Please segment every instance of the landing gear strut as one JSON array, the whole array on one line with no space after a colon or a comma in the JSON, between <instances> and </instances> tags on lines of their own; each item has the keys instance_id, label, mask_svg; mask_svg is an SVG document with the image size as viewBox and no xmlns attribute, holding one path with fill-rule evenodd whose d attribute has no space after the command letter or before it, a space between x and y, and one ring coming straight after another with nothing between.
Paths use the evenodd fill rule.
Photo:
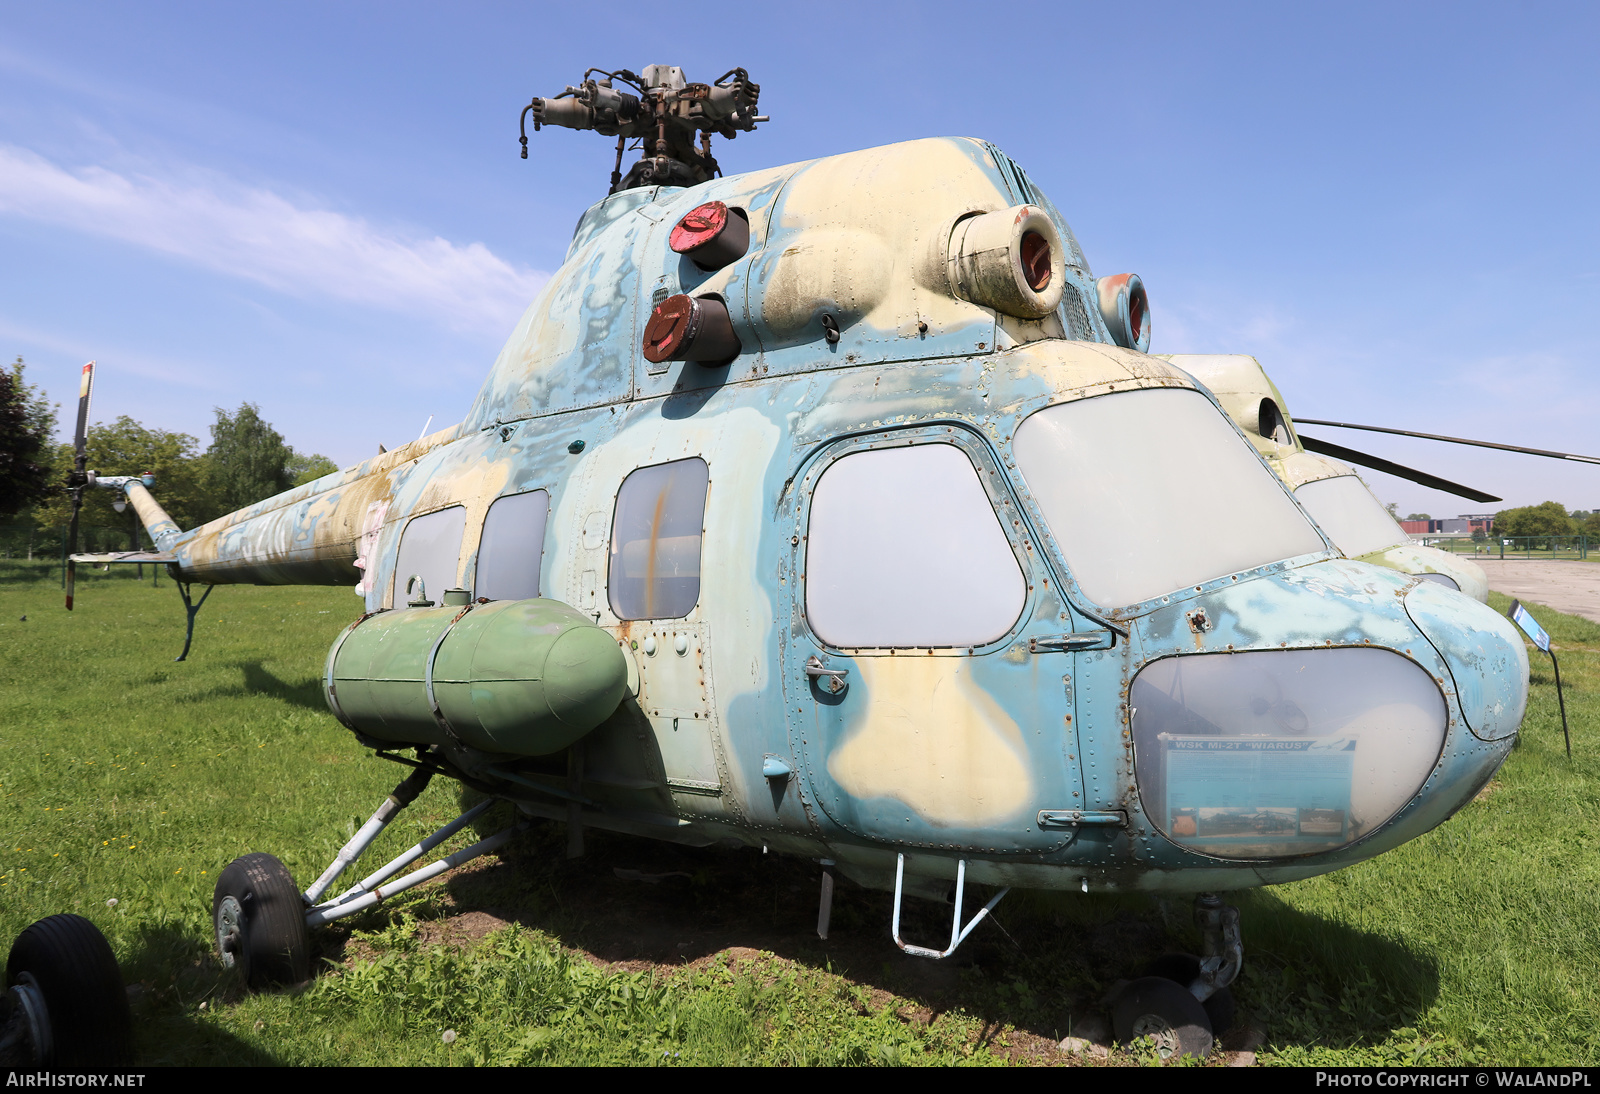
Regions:
<instances>
[{"instance_id":1,"label":"landing gear strut","mask_svg":"<svg viewBox=\"0 0 1600 1094\"><path fill-rule=\"evenodd\" d=\"M372 844L396 815L419 796L434 772L421 767L401 783L337 855L332 865L303 893L298 891L287 869L275 857L257 853L237 859L221 874L214 897L213 916L219 953L225 966L240 968L251 990L302 981L310 976L308 930L364 910L477 857L496 850L529 825L524 821L390 882L420 858L463 829L494 804L495 799L484 800L334 898L323 899L332 884Z\"/></svg>"}]
</instances>

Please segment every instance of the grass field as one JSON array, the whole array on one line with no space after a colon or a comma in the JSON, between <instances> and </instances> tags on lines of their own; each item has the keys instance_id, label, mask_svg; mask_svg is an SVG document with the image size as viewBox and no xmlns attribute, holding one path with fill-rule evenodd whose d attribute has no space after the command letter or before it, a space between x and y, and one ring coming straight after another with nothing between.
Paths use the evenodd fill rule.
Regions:
<instances>
[{"instance_id":1,"label":"grass field","mask_svg":"<svg viewBox=\"0 0 1600 1094\"><path fill-rule=\"evenodd\" d=\"M275 852L304 885L404 774L360 749L325 710L317 679L328 644L360 606L349 590L220 587L199 615L191 660L175 665L184 616L174 588L117 574L80 577L77 612L65 614L54 570L12 560L0 568L0 943L43 915L77 911L105 930L132 988L140 1062L330 1064L1140 1062L1139 1052L1086 1062L1055 1049L1112 983L1161 951L1197 948L1187 901L1013 893L950 963L904 958L888 939L889 896L841 887L829 942L815 938L816 866L753 851L691 850L592 833L587 857L568 863L554 825L395 903L316 934L322 973L301 991L248 997L222 973L211 952L209 903L216 874L239 853ZM1267 1032L1261 1063L1600 1063L1600 911L1596 843L1600 835L1600 625L1534 608L1558 645L1575 750L1566 760L1548 658L1532 651L1534 690L1521 744L1484 794L1440 829L1376 860L1320 879L1240 895L1247 966L1234 991L1244 1014ZM460 810L460 789L438 779L368 855L395 853ZM912 937L937 938L942 911L918 906Z\"/></svg>"}]
</instances>

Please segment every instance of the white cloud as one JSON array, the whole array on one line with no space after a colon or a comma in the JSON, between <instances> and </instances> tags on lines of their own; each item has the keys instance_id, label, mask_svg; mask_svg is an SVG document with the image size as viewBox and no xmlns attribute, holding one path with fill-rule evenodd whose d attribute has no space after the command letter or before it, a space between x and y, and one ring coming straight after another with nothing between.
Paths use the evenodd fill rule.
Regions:
<instances>
[{"instance_id":1,"label":"white cloud","mask_svg":"<svg viewBox=\"0 0 1600 1094\"><path fill-rule=\"evenodd\" d=\"M142 175L121 174L95 165L71 172L25 149L0 144L0 212L135 244L299 297L328 297L374 308L428 315L455 329L486 331L498 336L511 327L549 275L509 264L480 243L459 245L442 238L414 239L336 212L300 206L271 191L219 180L206 185L180 184Z\"/></svg>"}]
</instances>

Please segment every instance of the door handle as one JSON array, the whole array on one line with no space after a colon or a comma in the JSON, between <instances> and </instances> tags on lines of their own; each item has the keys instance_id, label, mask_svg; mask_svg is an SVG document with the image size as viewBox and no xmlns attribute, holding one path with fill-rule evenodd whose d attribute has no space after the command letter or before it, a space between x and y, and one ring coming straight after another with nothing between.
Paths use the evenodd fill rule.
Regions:
<instances>
[{"instance_id":1,"label":"door handle","mask_svg":"<svg viewBox=\"0 0 1600 1094\"><path fill-rule=\"evenodd\" d=\"M813 655L805 661L804 670L806 675L832 695L841 695L847 688L848 669L829 669L817 656Z\"/></svg>"},{"instance_id":2,"label":"door handle","mask_svg":"<svg viewBox=\"0 0 1600 1094\"><path fill-rule=\"evenodd\" d=\"M1111 648L1114 643L1114 632L1109 630L1093 630L1057 636L1029 638L1029 653L1060 652L1105 649Z\"/></svg>"}]
</instances>

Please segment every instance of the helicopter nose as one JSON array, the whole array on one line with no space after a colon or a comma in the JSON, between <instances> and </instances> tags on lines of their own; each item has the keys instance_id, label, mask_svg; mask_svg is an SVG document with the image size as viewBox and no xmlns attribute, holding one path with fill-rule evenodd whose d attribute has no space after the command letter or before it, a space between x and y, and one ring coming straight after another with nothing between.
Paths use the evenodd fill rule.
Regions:
<instances>
[{"instance_id":1,"label":"helicopter nose","mask_svg":"<svg viewBox=\"0 0 1600 1094\"><path fill-rule=\"evenodd\" d=\"M1436 649L1449 667L1462 717L1473 735L1484 741L1500 741L1515 735L1521 724L1527 703L1529 670L1526 647L1511 622L1486 605L1435 582L1421 581L1406 594L1404 605L1412 621Z\"/></svg>"}]
</instances>

